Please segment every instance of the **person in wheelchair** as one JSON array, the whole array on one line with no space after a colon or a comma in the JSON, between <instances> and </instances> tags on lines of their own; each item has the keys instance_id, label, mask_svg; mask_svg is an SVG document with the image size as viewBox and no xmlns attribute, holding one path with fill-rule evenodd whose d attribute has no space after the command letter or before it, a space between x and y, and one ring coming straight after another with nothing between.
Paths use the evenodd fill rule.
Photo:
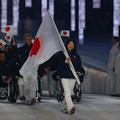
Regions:
<instances>
[{"instance_id":1,"label":"person in wheelchair","mask_svg":"<svg viewBox=\"0 0 120 120\"><path fill-rule=\"evenodd\" d=\"M82 84L84 80L85 72L84 68L82 66L82 70L80 74L80 72L76 72L80 81L81 85L78 85L77 81L76 83L75 81L75 85L73 89L74 93L72 96L71 95L73 101L79 102L81 100L82 96ZM56 95L58 102L63 102L64 98L64 94L63 96L64 92L61 81L59 75L61 69L59 69L52 75L53 79L54 80L55 80L57 84L57 89L56 93L57 97Z\"/></svg>"},{"instance_id":2,"label":"person in wheelchair","mask_svg":"<svg viewBox=\"0 0 120 120\"><path fill-rule=\"evenodd\" d=\"M19 62L20 60L18 56L17 58L17 56L10 60L8 59L6 59L6 53L2 51L1 53L0 51L0 76L1 80L0 81L2 86L7 88L8 92L7 90L8 95L7 95L9 102L13 102L12 103L16 102L17 97L19 93L18 86L17 82L19 74L19 69L20 65Z\"/></svg>"},{"instance_id":3,"label":"person in wheelchair","mask_svg":"<svg viewBox=\"0 0 120 120\"><path fill-rule=\"evenodd\" d=\"M0 87L5 88L7 88L9 83L12 81L11 73L10 68L10 64L8 60L6 60L6 56L4 51L0 51ZM7 98L7 95L6 96Z\"/></svg>"},{"instance_id":4,"label":"person in wheelchair","mask_svg":"<svg viewBox=\"0 0 120 120\"><path fill-rule=\"evenodd\" d=\"M74 114L76 110L76 108L72 100L71 95L74 95L74 93L73 89L75 85L76 81L74 76L70 68L68 63L71 61L74 67L76 72L80 72L80 74L82 70L81 59L79 55L79 54L76 53L76 45L74 40L73 39L69 39L66 44L66 48L69 55L70 56L66 58L64 54L61 55L61 59L60 59L58 64L62 65L61 66L58 70L58 71L53 74L53 79L57 81L61 81L64 92L64 99L63 103L62 112L70 114ZM54 76L58 75L60 79L59 80Z\"/></svg>"},{"instance_id":5,"label":"person in wheelchair","mask_svg":"<svg viewBox=\"0 0 120 120\"><path fill-rule=\"evenodd\" d=\"M17 55L15 59L14 57L13 61L12 59L10 63L10 67L12 74L12 81L10 85L13 89L11 92L12 92L13 96L13 100L15 103L17 99L19 99L23 101L25 101L25 98L23 93L24 92L20 93L21 91L19 89L19 84L18 83L20 79L19 79L21 76L19 72L19 71L21 67L21 63L19 55L18 57Z\"/></svg>"}]
</instances>

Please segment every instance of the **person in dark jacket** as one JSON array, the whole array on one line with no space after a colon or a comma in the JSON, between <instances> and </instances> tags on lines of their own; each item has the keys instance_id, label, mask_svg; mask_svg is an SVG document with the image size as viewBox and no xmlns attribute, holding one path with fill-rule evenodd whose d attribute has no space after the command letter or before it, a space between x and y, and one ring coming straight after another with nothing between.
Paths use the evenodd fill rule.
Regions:
<instances>
[{"instance_id":1,"label":"person in dark jacket","mask_svg":"<svg viewBox=\"0 0 120 120\"><path fill-rule=\"evenodd\" d=\"M12 79L11 75L12 77L12 74L10 68L10 63L6 58L5 52L0 52L0 82L2 86L2 83L4 87L4 84L6 87L6 83L9 83ZM4 81L5 82L3 82L3 81Z\"/></svg>"},{"instance_id":2,"label":"person in dark jacket","mask_svg":"<svg viewBox=\"0 0 120 120\"><path fill-rule=\"evenodd\" d=\"M15 53L17 53L20 58L21 63L20 61L20 63L21 67L19 68L21 68L23 64L24 64L28 57L31 49L32 47L32 36L30 34L26 34L24 37L24 45L18 48L17 47L16 42L14 41L12 41L12 48ZM30 88L28 82L23 82L26 81L22 78L24 77L19 77L18 81L20 94L19 96L21 100L22 96L24 98L25 95L26 99L26 104L31 104L32 106L35 102L35 97L37 96L32 97L32 98L30 97L33 92ZM35 90L34 92L36 92Z\"/></svg>"},{"instance_id":3,"label":"person in dark jacket","mask_svg":"<svg viewBox=\"0 0 120 120\"><path fill-rule=\"evenodd\" d=\"M12 81L11 73L10 69L10 65L8 60L6 60L6 55L4 51L0 51L0 89L1 87L0 93L0 97L3 97L1 98L5 97L6 90L4 89L8 87L8 83Z\"/></svg>"},{"instance_id":4,"label":"person in dark jacket","mask_svg":"<svg viewBox=\"0 0 120 120\"><path fill-rule=\"evenodd\" d=\"M65 98L63 103L62 112L64 112L70 114L74 114L76 110L75 106L71 98L71 95L74 94L73 91L74 86L76 81L74 76L69 66L69 62L71 61L74 67L76 72L81 73L83 70L81 63L81 59L79 55L79 54L76 53L76 45L73 39L71 39L67 41L66 46L67 51L69 55L70 56L66 58L64 54L61 55L61 59L59 59L59 63L61 66L55 74L53 74L53 78L57 80L56 81L62 80L61 81L64 91ZM55 76L58 74L60 76L56 78Z\"/></svg>"},{"instance_id":5,"label":"person in dark jacket","mask_svg":"<svg viewBox=\"0 0 120 120\"><path fill-rule=\"evenodd\" d=\"M16 94L17 92L17 88L16 90L17 86L17 79L20 75L19 74L19 63L18 58L13 58L13 61L11 58L11 60L7 58L7 54L4 50L4 52L1 52L0 55L0 71L1 77L0 75L2 82L3 80L2 84L1 81L0 80L1 85L3 85L4 88L6 84L7 87L9 82L8 92L9 90L9 101L14 102L16 102L16 98L18 94Z\"/></svg>"},{"instance_id":6,"label":"person in dark jacket","mask_svg":"<svg viewBox=\"0 0 120 120\"><path fill-rule=\"evenodd\" d=\"M18 48L17 45L16 41L13 40L11 44L12 44L12 49L14 52L14 53L18 54L21 60L21 68L23 64L24 64L28 57L31 49L32 47L32 36L30 34L26 34L23 39L24 39L24 45Z\"/></svg>"}]
</instances>

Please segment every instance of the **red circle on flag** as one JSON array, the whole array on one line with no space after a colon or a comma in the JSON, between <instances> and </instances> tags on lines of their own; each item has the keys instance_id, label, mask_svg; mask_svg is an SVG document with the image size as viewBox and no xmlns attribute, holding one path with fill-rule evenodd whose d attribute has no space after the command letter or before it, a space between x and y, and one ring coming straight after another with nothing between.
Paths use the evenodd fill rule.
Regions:
<instances>
[{"instance_id":1,"label":"red circle on flag","mask_svg":"<svg viewBox=\"0 0 120 120\"><path fill-rule=\"evenodd\" d=\"M3 46L2 42L1 44L0 42L0 46Z\"/></svg>"},{"instance_id":2,"label":"red circle on flag","mask_svg":"<svg viewBox=\"0 0 120 120\"><path fill-rule=\"evenodd\" d=\"M67 32L65 32L62 34L67 35Z\"/></svg>"},{"instance_id":3,"label":"red circle on flag","mask_svg":"<svg viewBox=\"0 0 120 120\"><path fill-rule=\"evenodd\" d=\"M8 39L6 40L10 40L10 36L5 37Z\"/></svg>"},{"instance_id":4,"label":"red circle on flag","mask_svg":"<svg viewBox=\"0 0 120 120\"><path fill-rule=\"evenodd\" d=\"M41 46L39 38L35 38L34 41L34 42L31 49L30 54L30 58L32 55L36 55L39 50Z\"/></svg>"},{"instance_id":5,"label":"red circle on flag","mask_svg":"<svg viewBox=\"0 0 120 120\"><path fill-rule=\"evenodd\" d=\"M5 31L9 32L7 31L10 31L10 27L7 27L6 26Z\"/></svg>"}]
</instances>

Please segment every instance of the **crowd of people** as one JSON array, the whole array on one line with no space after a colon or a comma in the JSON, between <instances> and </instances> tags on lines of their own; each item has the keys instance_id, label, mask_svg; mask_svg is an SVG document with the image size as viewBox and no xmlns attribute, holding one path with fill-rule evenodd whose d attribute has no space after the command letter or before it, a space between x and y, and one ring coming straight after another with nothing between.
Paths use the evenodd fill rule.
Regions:
<instances>
[{"instance_id":1,"label":"crowd of people","mask_svg":"<svg viewBox=\"0 0 120 120\"><path fill-rule=\"evenodd\" d=\"M30 87L31 83L27 82L23 76L21 76L19 71L27 59L28 57L33 44L32 41L32 37L30 34L26 34L23 39L24 39L24 43L21 47L17 47L17 42L13 40L10 44L0 48L0 87L7 87L10 82L14 82L18 84L19 91L18 93L18 97L21 101L22 100L24 99L26 104L33 105L36 101L36 94L37 88L41 96L42 94L41 81L44 75L47 75L48 85L48 90L50 97L54 97L56 93L56 83L58 84L62 84L62 86L64 90L64 99L62 103L62 112L70 114L74 114L76 110L76 108L73 101L72 100L71 96L74 94L73 89L75 85L76 81L74 76L69 66L69 62L71 61L74 67L76 72L78 75L83 74L85 74L85 70L82 66L81 58L80 57L78 53L77 55L77 49L75 41L72 38L67 41L65 46L69 56L67 58L65 55L62 51L58 52L52 56L49 60L42 64L38 67L38 71L37 81L32 85L34 86ZM112 39L112 47L109 54L108 65L107 86L106 85L107 90L107 94L114 96L120 96L120 44L119 39L117 36L113 36ZM31 80L32 82L32 78L30 78Z\"/></svg>"},{"instance_id":2,"label":"crowd of people","mask_svg":"<svg viewBox=\"0 0 120 120\"><path fill-rule=\"evenodd\" d=\"M69 55L67 58L62 51L59 52L52 56L49 60L42 64L38 66L38 76L37 78L38 82L35 82L35 84L32 83L34 86L30 87L31 85L31 83L30 84L28 80L27 83L24 77L20 75L19 71L27 59L28 57L33 44L32 41L32 37L30 34L26 34L23 39L24 39L24 45L20 46L22 47L17 47L17 42L13 40L9 45L6 45L0 49L0 87L2 87L7 86L9 82L13 81L13 79L17 81L19 89L19 94L18 96L20 100L25 99L25 103L31 105L33 105L36 101L36 95L37 85L39 82L43 77L43 76L47 74L48 82L48 88L49 94L52 98L55 94L56 85L56 81L58 84L60 80L64 90L64 99L62 107L62 112L70 114L74 114L76 110L76 108L72 100L71 96L73 93L73 88L75 84L76 81L74 76L69 66L69 62L71 61L74 67L76 72L79 74L85 72L83 67L82 66L81 59L79 55L76 51L77 51L76 44L74 40L72 39L68 40L68 41L66 44L66 49ZM53 77L53 73L57 73L59 72L60 73L56 75L59 76L59 80L58 81L58 77ZM39 93L41 93L41 89L39 89ZM32 82L32 78L30 78L31 80Z\"/></svg>"}]
</instances>

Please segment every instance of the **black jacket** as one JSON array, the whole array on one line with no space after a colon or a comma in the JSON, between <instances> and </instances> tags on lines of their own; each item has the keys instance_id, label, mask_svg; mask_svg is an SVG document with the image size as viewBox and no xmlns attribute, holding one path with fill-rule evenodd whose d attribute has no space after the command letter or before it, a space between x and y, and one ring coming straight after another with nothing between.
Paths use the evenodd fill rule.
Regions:
<instances>
[{"instance_id":1,"label":"black jacket","mask_svg":"<svg viewBox=\"0 0 120 120\"><path fill-rule=\"evenodd\" d=\"M0 87L4 87L8 85L7 84L3 82L3 80L2 76L11 77L12 75L10 68L10 64L9 61L5 60L4 62L0 62Z\"/></svg>"},{"instance_id":2,"label":"black jacket","mask_svg":"<svg viewBox=\"0 0 120 120\"><path fill-rule=\"evenodd\" d=\"M22 77L19 72L19 71L21 67L21 59L18 57L17 57L11 61L10 62L10 68L12 75L13 76Z\"/></svg>"},{"instance_id":3,"label":"black jacket","mask_svg":"<svg viewBox=\"0 0 120 120\"><path fill-rule=\"evenodd\" d=\"M27 59L29 55L32 45L32 44L29 46L26 44L18 48L15 46L13 46L13 50L15 53L16 55L16 53L20 56L21 62L21 68L22 66Z\"/></svg>"},{"instance_id":4,"label":"black jacket","mask_svg":"<svg viewBox=\"0 0 120 120\"><path fill-rule=\"evenodd\" d=\"M61 68L62 68L60 72L60 77L63 78L74 78L74 76L69 66L69 64L66 64L65 61L66 58L64 54L63 53L63 57L62 55L59 63L61 64ZM71 61L74 67L75 71L80 72L81 72L82 68L81 70L82 66L81 63L81 59L79 55L75 52L68 52L69 56L71 59Z\"/></svg>"},{"instance_id":5,"label":"black jacket","mask_svg":"<svg viewBox=\"0 0 120 120\"><path fill-rule=\"evenodd\" d=\"M69 64L66 64L65 61L66 58L64 54L61 56L61 60L60 58L59 63L61 66L52 76L55 81L57 81L62 78L75 78L69 66ZM68 52L69 56L71 59L71 61L74 67L76 72L79 72L85 74L85 71L81 64L81 59L79 55L75 52Z\"/></svg>"}]
</instances>

